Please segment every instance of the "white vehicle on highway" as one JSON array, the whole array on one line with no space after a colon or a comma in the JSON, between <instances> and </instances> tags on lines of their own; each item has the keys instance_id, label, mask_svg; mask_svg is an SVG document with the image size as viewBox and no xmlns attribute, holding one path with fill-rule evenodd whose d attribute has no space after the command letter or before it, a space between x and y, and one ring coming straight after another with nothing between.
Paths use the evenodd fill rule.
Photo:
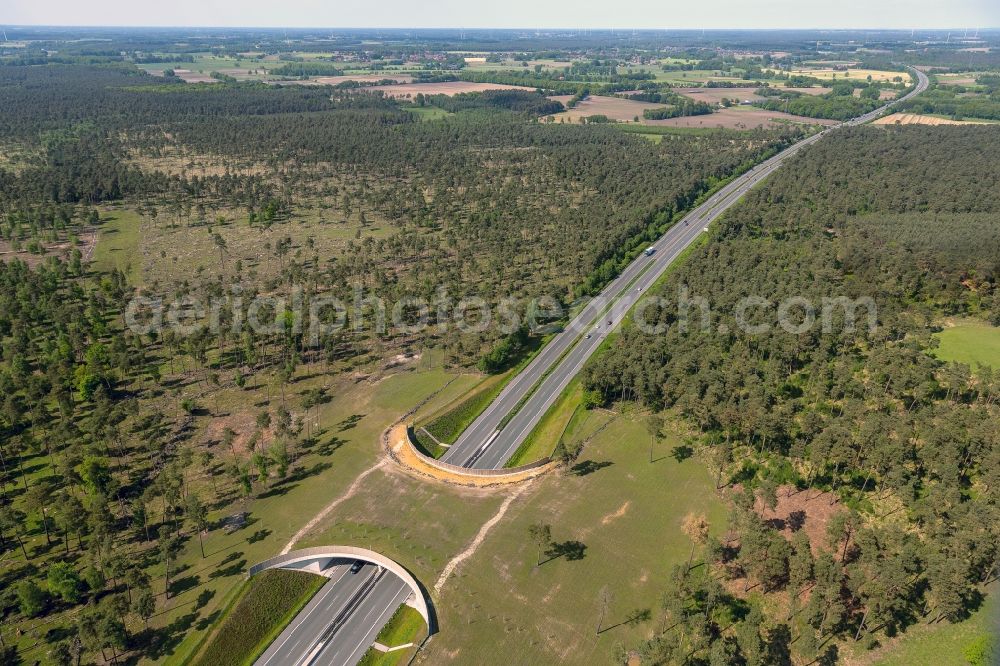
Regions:
<instances>
[{"instance_id":1,"label":"white vehicle on highway","mask_svg":"<svg viewBox=\"0 0 1000 666\"><path fill-rule=\"evenodd\" d=\"M655 252L656 251L655 247L649 246L643 253L647 256L652 256Z\"/></svg>"}]
</instances>

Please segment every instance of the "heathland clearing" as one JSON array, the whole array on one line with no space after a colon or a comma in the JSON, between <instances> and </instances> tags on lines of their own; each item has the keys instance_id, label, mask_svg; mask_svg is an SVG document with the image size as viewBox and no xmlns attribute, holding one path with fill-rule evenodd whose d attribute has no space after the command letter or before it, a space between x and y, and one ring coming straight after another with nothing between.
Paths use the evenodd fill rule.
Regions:
<instances>
[{"instance_id":1,"label":"heathland clearing","mask_svg":"<svg viewBox=\"0 0 1000 666\"><path fill-rule=\"evenodd\" d=\"M981 321L967 319L949 323L937 336L940 344L934 355L943 360L963 363L974 368L980 364L989 366L995 369L1000 369L1000 327L993 326Z\"/></svg>"}]
</instances>

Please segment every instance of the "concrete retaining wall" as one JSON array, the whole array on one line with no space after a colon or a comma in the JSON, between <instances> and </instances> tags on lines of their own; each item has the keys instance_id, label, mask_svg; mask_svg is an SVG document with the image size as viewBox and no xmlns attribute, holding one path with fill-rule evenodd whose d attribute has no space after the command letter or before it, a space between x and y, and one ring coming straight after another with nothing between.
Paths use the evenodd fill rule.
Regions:
<instances>
[{"instance_id":1,"label":"concrete retaining wall","mask_svg":"<svg viewBox=\"0 0 1000 666\"><path fill-rule=\"evenodd\" d=\"M405 582L413 593L414 600L410 605L418 611L427 623L429 634L436 633L436 623L429 597L420 584L403 566L383 555L367 549L347 546L323 546L297 550L265 560L250 567L248 574L251 577L265 570L279 568L302 570L318 574L334 559L359 560L373 563L393 573Z\"/></svg>"},{"instance_id":2,"label":"concrete retaining wall","mask_svg":"<svg viewBox=\"0 0 1000 666\"><path fill-rule=\"evenodd\" d=\"M467 476L498 478L520 476L527 472L548 466L552 461L547 457L535 462L516 467L496 469L474 469L448 463L438 460L419 451L413 443L412 425L406 427L406 442L412 453L424 463L437 469L451 473Z\"/></svg>"}]
</instances>

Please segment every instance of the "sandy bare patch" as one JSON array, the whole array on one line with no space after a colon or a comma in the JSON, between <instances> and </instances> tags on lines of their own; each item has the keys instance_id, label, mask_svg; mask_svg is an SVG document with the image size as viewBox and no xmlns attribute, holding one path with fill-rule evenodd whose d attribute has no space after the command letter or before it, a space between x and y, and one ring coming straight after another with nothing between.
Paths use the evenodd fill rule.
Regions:
<instances>
[{"instance_id":1,"label":"sandy bare patch","mask_svg":"<svg viewBox=\"0 0 1000 666\"><path fill-rule=\"evenodd\" d=\"M608 525L613 521L622 517L626 514L631 504L630 500L624 503L617 511L608 514L603 517L601 521L602 525Z\"/></svg>"},{"instance_id":2,"label":"sandy bare patch","mask_svg":"<svg viewBox=\"0 0 1000 666\"><path fill-rule=\"evenodd\" d=\"M488 90L534 90L526 87L501 84L468 82L462 81L451 81L453 82L429 83L413 83L382 86L378 89L389 97L400 98L409 98L421 93L425 95L437 95L441 94L451 96L458 94L480 92Z\"/></svg>"},{"instance_id":3,"label":"sandy bare patch","mask_svg":"<svg viewBox=\"0 0 1000 666\"><path fill-rule=\"evenodd\" d=\"M827 531L830 520L844 509L836 495L832 493L809 490L800 491L792 486L781 486L777 492L777 504L774 510L770 510L758 500L755 507L759 515L782 533L789 540L794 532L801 530L809 537L811 547L815 555L828 545Z\"/></svg>"},{"instance_id":4,"label":"sandy bare patch","mask_svg":"<svg viewBox=\"0 0 1000 666\"><path fill-rule=\"evenodd\" d=\"M908 113L894 113L875 120L872 124L879 125L929 125L933 126L948 125L958 125L989 124L981 121L955 120L946 118Z\"/></svg>"}]
</instances>

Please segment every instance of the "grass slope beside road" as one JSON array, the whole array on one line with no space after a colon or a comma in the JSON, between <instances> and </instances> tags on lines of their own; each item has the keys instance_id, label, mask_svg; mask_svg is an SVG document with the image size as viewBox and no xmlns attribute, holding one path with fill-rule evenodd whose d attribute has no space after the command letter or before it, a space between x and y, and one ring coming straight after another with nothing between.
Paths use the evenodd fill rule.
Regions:
<instances>
[{"instance_id":1,"label":"grass slope beside road","mask_svg":"<svg viewBox=\"0 0 1000 666\"><path fill-rule=\"evenodd\" d=\"M253 662L327 581L326 578L309 573L271 569L248 581L246 590L223 620L216 633L195 661L193 666L242 666Z\"/></svg>"},{"instance_id":2,"label":"grass slope beside road","mask_svg":"<svg viewBox=\"0 0 1000 666\"><path fill-rule=\"evenodd\" d=\"M542 349L552 336L548 335L543 337L533 337L527 354L513 367L502 373L485 377L476 387L470 389L466 396L455 400L436 412L418 422L414 430L418 445L429 455L438 458L447 450L420 431L424 429L443 444L453 444L465 430L492 402L508 383L520 373Z\"/></svg>"},{"instance_id":3,"label":"grass slope beside road","mask_svg":"<svg viewBox=\"0 0 1000 666\"><path fill-rule=\"evenodd\" d=\"M391 648L413 643L413 647L386 652L382 652L371 647L359 662L360 666L393 666L407 662L415 651L417 646L427 634L426 624L420 614L410 606L403 603L376 638L376 642Z\"/></svg>"}]
</instances>

